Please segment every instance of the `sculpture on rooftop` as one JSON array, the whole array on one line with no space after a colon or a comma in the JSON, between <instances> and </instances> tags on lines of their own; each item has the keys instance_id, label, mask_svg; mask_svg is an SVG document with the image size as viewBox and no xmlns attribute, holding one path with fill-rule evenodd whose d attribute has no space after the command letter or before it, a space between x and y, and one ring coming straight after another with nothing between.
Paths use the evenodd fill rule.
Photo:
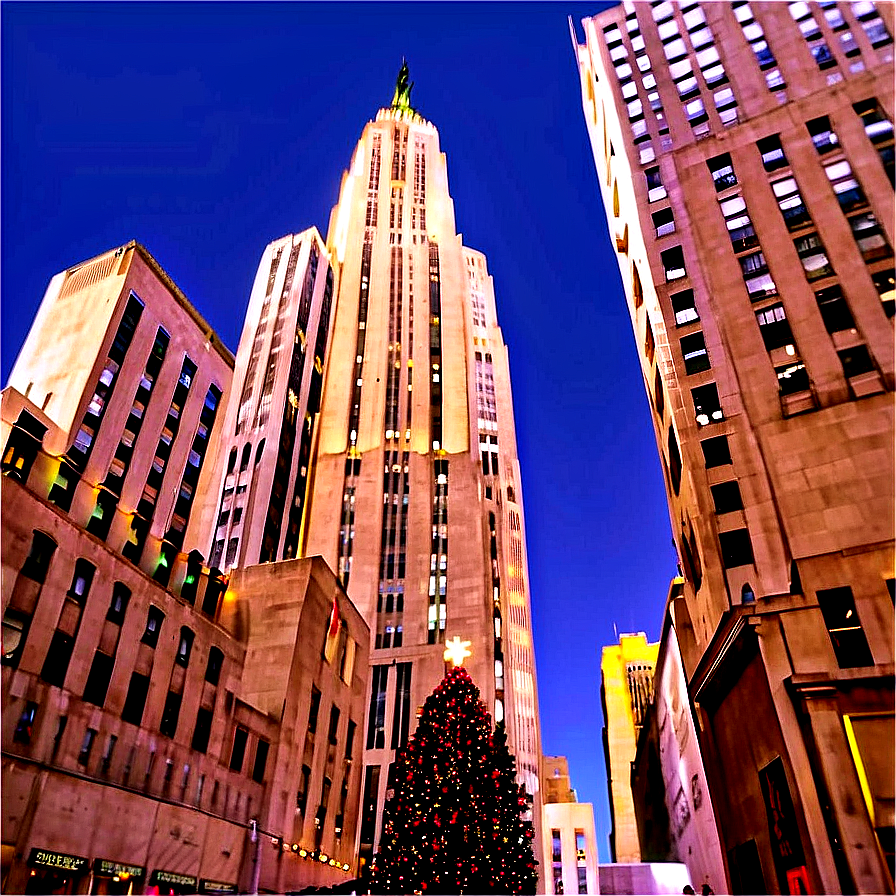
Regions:
<instances>
[{"instance_id":1,"label":"sculpture on rooftop","mask_svg":"<svg viewBox=\"0 0 896 896\"><path fill-rule=\"evenodd\" d=\"M395 90L390 108L414 111L410 103L410 94L414 84L408 80L409 76L409 69L406 60L403 58L401 67L397 77Z\"/></svg>"}]
</instances>

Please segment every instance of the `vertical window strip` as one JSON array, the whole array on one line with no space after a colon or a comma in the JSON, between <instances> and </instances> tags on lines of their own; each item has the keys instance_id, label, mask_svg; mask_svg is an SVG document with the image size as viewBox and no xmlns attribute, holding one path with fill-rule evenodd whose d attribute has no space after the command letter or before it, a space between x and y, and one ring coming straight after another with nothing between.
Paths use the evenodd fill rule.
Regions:
<instances>
[{"instance_id":1,"label":"vertical window strip","mask_svg":"<svg viewBox=\"0 0 896 896\"><path fill-rule=\"evenodd\" d=\"M366 227L377 227L378 193L381 159L381 133L375 132L372 139L371 158L369 172L366 212Z\"/></svg>"},{"instance_id":2,"label":"vertical window strip","mask_svg":"<svg viewBox=\"0 0 896 896\"><path fill-rule=\"evenodd\" d=\"M432 523L432 543L429 588L429 604L427 622L427 636L429 644L440 643L444 638L446 623L446 609L448 562L448 460L434 459L434 485Z\"/></svg>"},{"instance_id":3,"label":"vertical window strip","mask_svg":"<svg viewBox=\"0 0 896 896\"><path fill-rule=\"evenodd\" d=\"M410 693L412 664L408 662L397 664L396 679L396 688L394 704L391 739L391 750L400 749L406 746L408 738L410 715Z\"/></svg>"}]
</instances>

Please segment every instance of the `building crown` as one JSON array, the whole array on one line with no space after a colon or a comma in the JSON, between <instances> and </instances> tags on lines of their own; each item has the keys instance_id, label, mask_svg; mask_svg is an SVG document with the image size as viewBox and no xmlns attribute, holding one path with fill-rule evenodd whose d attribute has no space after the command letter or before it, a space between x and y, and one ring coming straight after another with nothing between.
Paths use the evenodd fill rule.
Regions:
<instances>
[{"instance_id":1,"label":"building crown","mask_svg":"<svg viewBox=\"0 0 896 896\"><path fill-rule=\"evenodd\" d=\"M398 74L394 93L390 108L397 111L409 112L416 115L417 113L410 103L410 93L415 83L409 81L409 69L406 60L403 58L401 67Z\"/></svg>"}]
</instances>

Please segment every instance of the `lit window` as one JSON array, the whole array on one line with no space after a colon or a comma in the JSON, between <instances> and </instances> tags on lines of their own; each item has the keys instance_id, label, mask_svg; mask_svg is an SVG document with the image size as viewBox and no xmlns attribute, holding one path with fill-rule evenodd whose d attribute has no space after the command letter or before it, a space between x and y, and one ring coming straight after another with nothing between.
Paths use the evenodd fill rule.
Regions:
<instances>
[{"instance_id":1,"label":"lit window","mask_svg":"<svg viewBox=\"0 0 896 896\"><path fill-rule=\"evenodd\" d=\"M797 229L810 221L810 217L803 201L796 182L794 178L788 177L771 183L771 185L786 225L791 230Z\"/></svg>"},{"instance_id":2,"label":"lit window","mask_svg":"<svg viewBox=\"0 0 896 896\"><path fill-rule=\"evenodd\" d=\"M772 171L782 167L786 167L788 162L783 149L781 145L779 135L775 134L758 141L757 146L760 152L763 164L766 171Z\"/></svg>"},{"instance_id":3,"label":"lit window","mask_svg":"<svg viewBox=\"0 0 896 896\"><path fill-rule=\"evenodd\" d=\"M812 233L793 241L808 280L812 281L834 274L823 245L817 233Z\"/></svg>"},{"instance_id":4,"label":"lit window","mask_svg":"<svg viewBox=\"0 0 896 896\"><path fill-rule=\"evenodd\" d=\"M695 304L693 291L691 289L670 295L670 300L675 317L676 324L679 326L693 322L700 319Z\"/></svg>"},{"instance_id":5,"label":"lit window","mask_svg":"<svg viewBox=\"0 0 896 896\"><path fill-rule=\"evenodd\" d=\"M768 351L793 344L793 336L782 304L778 303L755 313L765 346Z\"/></svg>"},{"instance_id":6,"label":"lit window","mask_svg":"<svg viewBox=\"0 0 896 896\"><path fill-rule=\"evenodd\" d=\"M837 588L821 590L817 592L818 601L837 661L840 668L851 668L874 665L874 660L860 621L851 588L845 586Z\"/></svg>"},{"instance_id":7,"label":"lit window","mask_svg":"<svg viewBox=\"0 0 896 896\"><path fill-rule=\"evenodd\" d=\"M648 201L653 202L666 197L667 193L662 181L659 167L657 166L645 170L645 175L648 193Z\"/></svg>"},{"instance_id":8,"label":"lit window","mask_svg":"<svg viewBox=\"0 0 896 896\"><path fill-rule=\"evenodd\" d=\"M811 388L807 369L801 361L774 368L778 380L779 394L783 396L807 391Z\"/></svg>"},{"instance_id":9,"label":"lit window","mask_svg":"<svg viewBox=\"0 0 896 896\"><path fill-rule=\"evenodd\" d=\"M696 422L700 427L721 421L724 417L718 394L716 383L710 383L691 390Z\"/></svg>"},{"instance_id":10,"label":"lit window","mask_svg":"<svg viewBox=\"0 0 896 896\"><path fill-rule=\"evenodd\" d=\"M690 375L709 370L711 366L702 331L681 338L680 342L686 373Z\"/></svg>"},{"instance_id":11,"label":"lit window","mask_svg":"<svg viewBox=\"0 0 896 896\"><path fill-rule=\"evenodd\" d=\"M666 208L652 214L652 218L653 224L658 238L669 234L675 231L675 225L672 208Z\"/></svg>"},{"instance_id":12,"label":"lit window","mask_svg":"<svg viewBox=\"0 0 896 896\"><path fill-rule=\"evenodd\" d=\"M869 262L892 255L892 251L874 215L869 212L849 218L849 223L858 247L865 261Z\"/></svg>"},{"instance_id":13,"label":"lit window","mask_svg":"<svg viewBox=\"0 0 896 896\"><path fill-rule=\"evenodd\" d=\"M149 608L145 630L141 639L142 643L147 644L152 647L156 646L161 628L165 615L159 608L151 605Z\"/></svg>"},{"instance_id":14,"label":"lit window","mask_svg":"<svg viewBox=\"0 0 896 896\"><path fill-rule=\"evenodd\" d=\"M724 154L708 160L707 164L711 174L717 191L724 190L737 184L737 179L734 173L732 162L729 154Z\"/></svg>"},{"instance_id":15,"label":"lit window","mask_svg":"<svg viewBox=\"0 0 896 896\"><path fill-rule=\"evenodd\" d=\"M808 121L806 125L815 147L819 154L823 154L835 149L838 145L838 140L836 135L832 130L828 116L823 116L818 118Z\"/></svg>"},{"instance_id":16,"label":"lit window","mask_svg":"<svg viewBox=\"0 0 896 896\"><path fill-rule=\"evenodd\" d=\"M180 631L180 636L178 648L175 660L178 664L185 667L188 665L194 639L194 632L187 627L182 627Z\"/></svg>"},{"instance_id":17,"label":"lit window","mask_svg":"<svg viewBox=\"0 0 896 896\"><path fill-rule=\"evenodd\" d=\"M67 595L83 606L86 601L88 592L96 569L96 567L81 557L76 561L74 574L72 582Z\"/></svg>"}]
</instances>

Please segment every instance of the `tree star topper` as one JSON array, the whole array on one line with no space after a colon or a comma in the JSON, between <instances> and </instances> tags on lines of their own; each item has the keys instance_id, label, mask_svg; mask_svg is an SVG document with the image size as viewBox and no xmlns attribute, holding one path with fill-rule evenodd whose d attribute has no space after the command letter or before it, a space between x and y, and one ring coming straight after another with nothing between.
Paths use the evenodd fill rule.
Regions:
<instances>
[{"instance_id":1,"label":"tree star topper","mask_svg":"<svg viewBox=\"0 0 896 896\"><path fill-rule=\"evenodd\" d=\"M452 663L454 667L463 665L464 658L471 655L471 651L467 649L471 646L471 641L461 641L459 637L455 636L451 641L447 641L444 653L444 661Z\"/></svg>"}]
</instances>

